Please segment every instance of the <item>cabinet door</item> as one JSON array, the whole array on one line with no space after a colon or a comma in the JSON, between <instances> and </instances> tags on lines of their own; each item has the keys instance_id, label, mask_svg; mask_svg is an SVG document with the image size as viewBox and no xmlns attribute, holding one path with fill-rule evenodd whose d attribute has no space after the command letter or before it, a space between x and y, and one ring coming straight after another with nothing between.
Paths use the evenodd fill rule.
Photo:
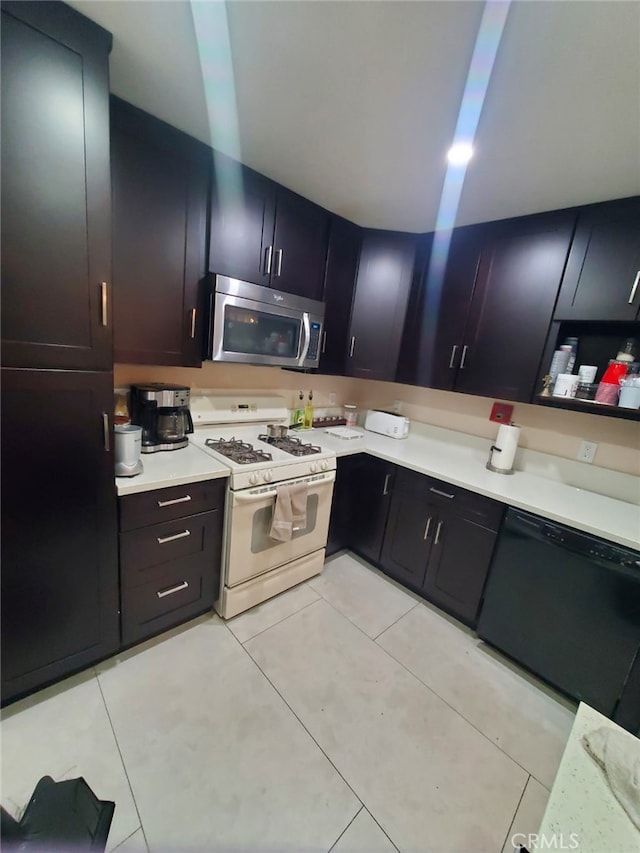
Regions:
<instances>
[{"instance_id":1,"label":"cabinet door","mask_svg":"<svg viewBox=\"0 0 640 853\"><path fill-rule=\"evenodd\" d=\"M1 63L2 93L2 357L4 366L112 369L112 343L109 290L111 273L108 72L109 34L63 4L22 2L2 4Z\"/></svg>"},{"instance_id":2,"label":"cabinet door","mask_svg":"<svg viewBox=\"0 0 640 853\"><path fill-rule=\"evenodd\" d=\"M324 337L322 343L319 369L321 373L344 375L351 308L360 252L362 228L340 217L332 217L329 242L324 293L325 309L325 322Z\"/></svg>"},{"instance_id":3,"label":"cabinet door","mask_svg":"<svg viewBox=\"0 0 640 853\"><path fill-rule=\"evenodd\" d=\"M492 555L496 537L496 533L450 510L441 510L434 534L433 545L423 588L424 594L437 605L442 607L469 625L475 625L482 594Z\"/></svg>"},{"instance_id":4,"label":"cabinet door","mask_svg":"<svg viewBox=\"0 0 640 853\"><path fill-rule=\"evenodd\" d=\"M331 507L331 511L326 550L327 557L349 546L351 525L351 508L350 475L352 457L342 457L337 459L336 479L334 485Z\"/></svg>"},{"instance_id":5,"label":"cabinet door","mask_svg":"<svg viewBox=\"0 0 640 853\"><path fill-rule=\"evenodd\" d=\"M117 362L195 366L201 366L201 333L204 327L202 305L199 299L199 282L204 276L209 155L205 146L158 120L114 97L112 104L113 251L114 351Z\"/></svg>"},{"instance_id":6,"label":"cabinet door","mask_svg":"<svg viewBox=\"0 0 640 853\"><path fill-rule=\"evenodd\" d=\"M315 300L322 300L328 235L329 217L325 210L298 195L279 187L277 197L271 288Z\"/></svg>"},{"instance_id":7,"label":"cabinet door","mask_svg":"<svg viewBox=\"0 0 640 853\"><path fill-rule=\"evenodd\" d=\"M353 458L350 474L350 514L351 522L349 538L349 547L365 558L375 563L379 562L392 492L395 469L394 464L366 455Z\"/></svg>"},{"instance_id":8,"label":"cabinet door","mask_svg":"<svg viewBox=\"0 0 640 853\"><path fill-rule=\"evenodd\" d=\"M496 224L482 252L479 264L455 386L456 391L508 400L528 402L532 396L570 244L574 222L573 215L558 214L535 217Z\"/></svg>"},{"instance_id":9,"label":"cabinet door","mask_svg":"<svg viewBox=\"0 0 640 853\"><path fill-rule=\"evenodd\" d=\"M2 589L1 604L3 701L37 688L114 652L119 645L117 527L112 431L102 418L113 408L113 378L111 373L2 369Z\"/></svg>"},{"instance_id":10,"label":"cabinet door","mask_svg":"<svg viewBox=\"0 0 640 853\"><path fill-rule=\"evenodd\" d=\"M616 321L634 320L640 309L640 197L588 208L580 214L555 315L556 319L570 320Z\"/></svg>"},{"instance_id":11,"label":"cabinet door","mask_svg":"<svg viewBox=\"0 0 640 853\"><path fill-rule=\"evenodd\" d=\"M420 589L424 582L427 565L438 520L438 512L437 508L408 491L396 488L392 497L380 561L383 569L394 578L412 587Z\"/></svg>"},{"instance_id":12,"label":"cabinet door","mask_svg":"<svg viewBox=\"0 0 640 853\"><path fill-rule=\"evenodd\" d=\"M214 152L214 171L210 223L209 268L210 273L223 275L269 287L271 271L273 267L273 239L275 208L275 185L265 177L218 152Z\"/></svg>"},{"instance_id":13,"label":"cabinet door","mask_svg":"<svg viewBox=\"0 0 640 853\"><path fill-rule=\"evenodd\" d=\"M399 356L401 340L413 271L417 237L411 234L365 230L363 239L350 327L350 340L346 368L347 375L364 378L392 381L395 377Z\"/></svg>"}]
</instances>

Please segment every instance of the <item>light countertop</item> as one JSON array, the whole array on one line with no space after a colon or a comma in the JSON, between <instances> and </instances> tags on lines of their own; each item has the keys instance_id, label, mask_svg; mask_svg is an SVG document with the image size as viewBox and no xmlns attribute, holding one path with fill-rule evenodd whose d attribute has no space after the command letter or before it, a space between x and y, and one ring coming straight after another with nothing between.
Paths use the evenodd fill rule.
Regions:
<instances>
[{"instance_id":1,"label":"light countertop","mask_svg":"<svg viewBox=\"0 0 640 853\"><path fill-rule=\"evenodd\" d=\"M533 851L569 849L582 853L636 853L640 848L640 834L612 792L603 771L587 752L581 742L581 736L604 726L614 730L620 730L619 726L586 704L580 703L554 783L539 831L537 845L532 845Z\"/></svg>"},{"instance_id":2,"label":"light countertop","mask_svg":"<svg viewBox=\"0 0 640 853\"><path fill-rule=\"evenodd\" d=\"M512 476L491 472L485 468L490 441L417 423L412 423L410 435L404 439L395 439L359 429L362 439L340 439L318 430L308 431L309 438L335 450L339 456L363 452L472 491L630 548L640 549L640 507L636 504L610 497L526 470L517 470ZM594 469L594 480L608 475L603 469Z\"/></svg>"},{"instance_id":3,"label":"light countertop","mask_svg":"<svg viewBox=\"0 0 640 853\"><path fill-rule=\"evenodd\" d=\"M332 449L340 456L363 452L475 492L624 546L640 549L640 507L635 503L598 493L595 489L609 478L626 476L589 466L593 488L577 487L554 473L558 469L563 474L571 463L541 454L528 453L538 461L522 463L512 476L489 472L485 467L490 441L484 439L413 422L408 438L394 439L360 429L361 438L340 439L319 429L304 431L302 438ZM116 478L117 494L122 495L228 476L230 470L191 443L181 450L142 455L144 473L132 478ZM635 478L626 477L633 484L628 492L635 493Z\"/></svg>"},{"instance_id":4,"label":"light countertop","mask_svg":"<svg viewBox=\"0 0 640 853\"><path fill-rule=\"evenodd\" d=\"M229 476L231 470L192 444L178 450L166 451L142 455L143 473L132 477L116 477L116 488L118 496L133 494L152 490Z\"/></svg>"}]
</instances>

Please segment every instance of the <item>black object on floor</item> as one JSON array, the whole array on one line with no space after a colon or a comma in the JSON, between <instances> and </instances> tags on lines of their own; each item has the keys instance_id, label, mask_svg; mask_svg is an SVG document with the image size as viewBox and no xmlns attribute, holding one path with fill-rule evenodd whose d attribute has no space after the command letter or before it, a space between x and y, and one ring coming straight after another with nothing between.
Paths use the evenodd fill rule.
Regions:
<instances>
[{"instance_id":1,"label":"black object on floor","mask_svg":"<svg viewBox=\"0 0 640 853\"><path fill-rule=\"evenodd\" d=\"M59 849L67 851L104 851L115 808L115 802L99 800L83 778L55 782L50 776L44 776L38 782L21 819L17 821L2 808L1 836L3 849L17 851L29 851Z\"/></svg>"}]
</instances>

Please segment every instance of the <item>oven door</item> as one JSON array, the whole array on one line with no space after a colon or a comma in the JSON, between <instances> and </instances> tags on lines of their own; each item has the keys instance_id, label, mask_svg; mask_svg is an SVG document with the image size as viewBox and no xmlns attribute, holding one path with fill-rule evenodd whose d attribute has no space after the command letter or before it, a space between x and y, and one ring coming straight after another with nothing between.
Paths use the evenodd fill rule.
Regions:
<instances>
[{"instance_id":1,"label":"oven door","mask_svg":"<svg viewBox=\"0 0 640 853\"><path fill-rule=\"evenodd\" d=\"M290 542L281 542L269 537L276 497L276 486L242 490L230 494L228 506L227 534L225 566L226 570L225 585L231 587L325 547L327 539L335 471L287 481L287 485L302 483L308 484L306 527L294 531Z\"/></svg>"}]
</instances>

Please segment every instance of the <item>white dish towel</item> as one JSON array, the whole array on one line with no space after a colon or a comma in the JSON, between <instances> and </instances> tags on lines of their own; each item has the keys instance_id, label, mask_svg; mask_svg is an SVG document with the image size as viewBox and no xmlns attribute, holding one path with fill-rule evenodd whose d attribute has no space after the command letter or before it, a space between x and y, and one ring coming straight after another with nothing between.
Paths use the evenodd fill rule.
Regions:
<instances>
[{"instance_id":1,"label":"white dish towel","mask_svg":"<svg viewBox=\"0 0 640 853\"><path fill-rule=\"evenodd\" d=\"M271 526L269 534L270 538L284 542L290 541L295 531L306 528L307 524L307 503L308 487L306 482L292 485L282 485L277 487L276 496Z\"/></svg>"},{"instance_id":2,"label":"white dish towel","mask_svg":"<svg viewBox=\"0 0 640 853\"><path fill-rule=\"evenodd\" d=\"M640 741L629 733L601 727L583 736L582 741L586 750L603 770L608 783L614 795L625 810L636 827L640 830Z\"/></svg>"}]
</instances>

